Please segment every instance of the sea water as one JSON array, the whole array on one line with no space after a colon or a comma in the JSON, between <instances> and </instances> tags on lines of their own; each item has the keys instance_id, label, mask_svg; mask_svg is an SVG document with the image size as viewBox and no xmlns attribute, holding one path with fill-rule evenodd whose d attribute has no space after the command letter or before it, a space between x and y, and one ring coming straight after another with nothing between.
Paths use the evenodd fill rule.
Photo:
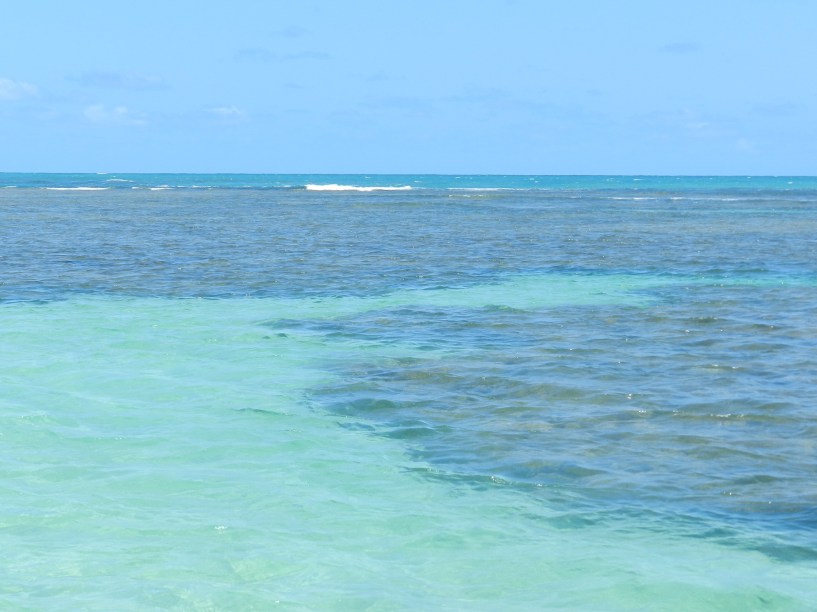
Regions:
<instances>
[{"instance_id":1,"label":"sea water","mask_svg":"<svg viewBox=\"0 0 817 612\"><path fill-rule=\"evenodd\" d=\"M204 175L0 175L0 563L0 606L4 609L513 609L678 610L815 609L817 592L817 179L796 177L519 177Z\"/></svg>"}]
</instances>

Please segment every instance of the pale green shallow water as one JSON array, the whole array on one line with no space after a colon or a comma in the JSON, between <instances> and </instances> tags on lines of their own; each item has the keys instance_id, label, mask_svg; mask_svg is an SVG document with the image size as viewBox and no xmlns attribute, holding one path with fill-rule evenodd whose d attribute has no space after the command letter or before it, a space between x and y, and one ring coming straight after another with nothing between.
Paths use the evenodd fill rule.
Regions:
<instances>
[{"instance_id":1,"label":"pale green shallow water","mask_svg":"<svg viewBox=\"0 0 817 612\"><path fill-rule=\"evenodd\" d=\"M416 180L417 192L326 193L285 186L315 183L318 177L211 177L216 189L193 188L203 177L76 175L5 175L25 188L0 190L0 610L193 610L345 609L811 610L817 601L817 195L814 179L654 178L645 192L633 177L396 177L393 184ZM139 185L102 191L46 191L67 186ZM510 191L457 191L495 184ZM149 191L176 177L177 190ZM362 181L368 177L330 177L333 183Z\"/></svg>"},{"instance_id":2,"label":"pale green shallow water","mask_svg":"<svg viewBox=\"0 0 817 612\"><path fill-rule=\"evenodd\" d=\"M170 607L206 609L264 609L275 603L292 607L352 609L550 607L597 609L805 608L817 595L817 566L811 563L792 566L754 551L656 531L632 515L610 524L572 525L570 515L497 480L477 487L427 477L439 471L427 462L409 460L401 444L346 427L305 401L304 391L330 381L320 363L333 359L409 356L418 348L331 341L317 336L269 333L269 322L289 311L330 318L370 307L406 302L405 292L376 299L304 300L300 310L295 302L270 299L190 300L82 298L46 304L13 304L2 307L3 345L2 404L3 501L0 541L4 556L0 594L5 607L115 609ZM552 302L609 300L608 287L633 285L633 278L580 285L569 295L558 277ZM488 287L469 291L430 291L425 299L436 304L491 304L479 298L500 294ZM517 307L527 301L514 294Z\"/></svg>"}]
</instances>

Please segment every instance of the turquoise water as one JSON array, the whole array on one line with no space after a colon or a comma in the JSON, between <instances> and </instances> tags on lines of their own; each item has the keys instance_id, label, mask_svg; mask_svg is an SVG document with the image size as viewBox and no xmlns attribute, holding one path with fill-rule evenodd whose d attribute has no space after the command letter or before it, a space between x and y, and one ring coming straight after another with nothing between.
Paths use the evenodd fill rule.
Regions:
<instances>
[{"instance_id":1,"label":"turquoise water","mask_svg":"<svg viewBox=\"0 0 817 612\"><path fill-rule=\"evenodd\" d=\"M817 192L810 178L450 177L51 175L1 175L0 220L0 447L4 477L0 486L0 606L10 609L499 609L810 609L817 600L817 425L813 402L817 371ZM309 189L305 186L403 187L427 182L410 190ZM139 183L99 190L92 189L113 178ZM532 178L548 184L528 189L519 183Z\"/></svg>"},{"instance_id":2,"label":"turquoise water","mask_svg":"<svg viewBox=\"0 0 817 612\"><path fill-rule=\"evenodd\" d=\"M561 194L583 197L587 191L607 193L621 189L631 195L633 191L657 191L663 195L675 190L681 191L680 195L737 190L744 193L756 193L766 191L817 191L817 177L730 176L726 177L698 176L602 176L502 175L439 175L417 174L376 175L322 174L210 174L48 173L0 173L0 187L54 189L58 190L86 188L103 189L205 189L300 190L310 187L325 188L348 187L352 190L367 190L371 188L437 190L508 190L569 191L573 194Z\"/></svg>"}]
</instances>

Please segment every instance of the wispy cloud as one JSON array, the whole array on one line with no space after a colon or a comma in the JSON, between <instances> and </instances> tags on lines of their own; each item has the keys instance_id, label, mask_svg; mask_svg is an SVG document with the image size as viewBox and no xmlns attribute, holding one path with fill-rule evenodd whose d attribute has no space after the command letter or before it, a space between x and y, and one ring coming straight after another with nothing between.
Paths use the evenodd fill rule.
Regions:
<instances>
[{"instance_id":1,"label":"wispy cloud","mask_svg":"<svg viewBox=\"0 0 817 612\"><path fill-rule=\"evenodd\" d=\"M214 116L224 119L231 119L235 120L247 118L247 112L243 109L233 105L221 106L209 107L205 109L206 112Z\"/></svg>"},{"instance_id":2,"label":"wispy cloud","mask_svg":"<svg viewBox=\"0 0 817 612\"><path fill-rule=\"evenodd\" d=\"M241 61L270 62L279 62L311 60L323 61L331 59L331 56L327 53L319 51L312 51L308 50L304 51L284 53L277 53L265 48L256 47L241 49L234 54L235 59Z\"/></svg>"},{"instance_id":3,"label":"wispy cloud","mask_svg":"<svg viewBox=\"0 0 817 612\"><path fill-rule=\"evenodd\" d=\"M12 101L21 99L27 97L38 95L38 89L36 86L26 82L13 80L4 78L0 78L0 100L5 101Z\"/></svg>"},{"instance_id":4,"label":"wispy cloud","mask_svg":"<svg viewBox=\"0 0 817 612\"><path fill-rule=\"evenodd\" d=\"M685 42L674 42L663 45L658 49L661 53L681 55L697 53L701 51L701 46L696 43L687 41Z\"/></svg>"},{"instance_id":5,"label":"wispy cloud","mask_svg":"<svg viewBox=\"0 0 817 612\"><path fill-rule=\"evenodd\" d=\"M252 61L263 62L278 60L278 55L265 48L255 47L250 48L239 49L234 55L234 59L242 61Z\"/></svg>"},{"instance_id":6,"label":"wispy cloud","mask_svg":"<svg viewBox=\"0 0 817 612\"><path fill-rule=\"evenodd\" d=\"M774 102L770 103L766 103L753 105L751 109L754 113L765 117L776 118L784 118L799 114L802 110L802 105L792 102Z\"/></svg>"},{"instance_id":7,"label":"wispy cloud","mask_svg":"<svg viewBox=\"0 0 817 612\"><path fill-rule=\"evenodd\" d=\"M752 153L756 152L756 148L755 143L751 140L742 136L735 141L735 148L739 151L747 153Z\"/></svg>"},{"instance_id":8,"label":"wispy cloud","mask_svg":"<svg viewBox=\"0 0 817 612\"><path fill-rule=\"evenodd\" d=\"M125 125L142 126L148 123L143 113L135 112L123 106L108 107L102 104L95 104L85 108L84 113L84 117L89 121L96 124L115 125Z\"/></svg>"},{"instance_id":9,"label":"wispy cloud","mask_svg":"<svg viewBox=\"0 0 817 612\"><path fill-rule=\"evenodd\" d=\"M531 120L563 123L581 121L587 124L597 119L596 115L588 111L580 104L566 104L553 101L543 96L519 96L508 90L495 87L476 87L470 86L441 100L462 112L477 113L482 116L498 117L503 116L526 116Z\"/></svg>"},{"instance_id":10,"label":"wispy cloud","mask_svg":"<svg viewBox=\"0 0 817 612\"><path fill-rule=\"evenodd\" d=\"M331 55L325 52L319 51L303 51L299 52L284 54L280 58L285 61L310 60L327 60L331 59Z\"/></svg>"},{"instance_id":11,"label":"wispy cloud","mask_svg":"<svg viewBox=\"0 0 817 612\"><path fill-rule=\"evenodd\" d=\"M368 96L362 103L361 106L371 109L391 111L398 111L412 113L425 113L430 112L433 108L433 102L419 97L411 96L387 95Z\"/></svg>"},{"instance_id":12,"label":"wispy cloud","mask_svg":"<svg viewBox=\"0 0 817 612\"><path fill-rule=\"evenodd\" d=\"M657 111L635 115L631 118L631 125L659 140L674 139L681 139L693 141L722 141L727 138L737 138L740 132L740 120L733 116L707 112L686 108L681 109Z\"/></svg>"},{"instance_id":13,"label":"wispy cloud","mask_svg":"<svg viewBox=\"0 0 817 612\"><path fill-rule=\"evenodd\" d=\"M278 38L298 38L303 36L308 32L305 28L295 25L290 25L270 32L271 36Z\"/></svg>"},{"instance_id":14,"label":"wispy cloud","mask_svg":"<svg viewBox=\"0 0 817 612\"><path fill-rule=\"evenodd\" d=\"M85 87L132 90L156 90L167 89L168 86L164 80L156 76L114 71L88 71L76 77L71 77L72 80Z\"/></svg>"},{"instance_id":15,"label":"wispy cloud","mask_svg":"<svg viewBox=\"0 0 817 612\"><path fill-rule=\"evenodd\" d=\"M363 81L374 83L390 81L392 77L383 71L380 71L375 73L370 74L363 77Z\"/></svg>"},{"instance_id":16,"label":"wispy cloud","mask_svg":"<svg viewBox=\"0 0 817 612\"><path fill-rule=\"evenodd\" d=\"M691 136L699 138L704 138L710 136L714 131L718 129L718 126L708 121L691 120L682 124L683 129Z\"/></svg>"}]
</instances>

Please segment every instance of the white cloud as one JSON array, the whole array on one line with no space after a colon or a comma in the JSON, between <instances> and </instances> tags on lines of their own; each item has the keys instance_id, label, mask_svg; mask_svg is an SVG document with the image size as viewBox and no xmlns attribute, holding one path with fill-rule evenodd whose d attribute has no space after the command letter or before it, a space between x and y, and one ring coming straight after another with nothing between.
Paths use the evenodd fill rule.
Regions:
<instances>
[{"instance_id":1,"label":"white cloud","mask_svg":"<svg viewBox=\"0 0 817 612\"><path fill-rule=\"evenodd\" d=\"M701 135L707 133L713 126L710 122L704 121L690 121L684 124L684 128L689 132L696 135Z\"/></svg>"},{"instance_id":2,"label":"white cloud","mask_svg":"<svg viewBox=\"0 0 817 612\"><path fill-rule=\"evenodd\" d=\"M20 81L15 81L8 79L0 78L0 100L12 101L20 99L25 97L37 95L38 91L37 87L29 83Z\"/></svg>"},{"instance_id":3,"label":"white cloud","mask_svg":"<svg viewBox=\"0 0 817 612\"><path fill-rule=\"evenodd\" d=\"M221 106L217 106L204 108L203 111L216 121L223 124L236 124L243 123L248 120L248 114L245 109L232 105L225 105Z\"/></svg>"},{"instance_id":4,"label":"white cloud","mask_svg":"<svg viewBox=\"0 0 817 612\"><path fill-rule=\"evenodd\" d=\"M217 107L212 107L207 109L207 112L223 118L240 118L246 116L246 111L236 106L219 106Z\"/></svg>"},{"instance_id":5,"label":"white cloud","mask_svg":"<svg viewBox=\"0 0 817 612\"><path fill-rule=\"evenodd\" d=\"M88 121L99 124L130 125L146 125L147 121L142 113L133 112L124 106L108 107L102 104L87 106L83 114Z\"/></svg>"}]
</instances>

